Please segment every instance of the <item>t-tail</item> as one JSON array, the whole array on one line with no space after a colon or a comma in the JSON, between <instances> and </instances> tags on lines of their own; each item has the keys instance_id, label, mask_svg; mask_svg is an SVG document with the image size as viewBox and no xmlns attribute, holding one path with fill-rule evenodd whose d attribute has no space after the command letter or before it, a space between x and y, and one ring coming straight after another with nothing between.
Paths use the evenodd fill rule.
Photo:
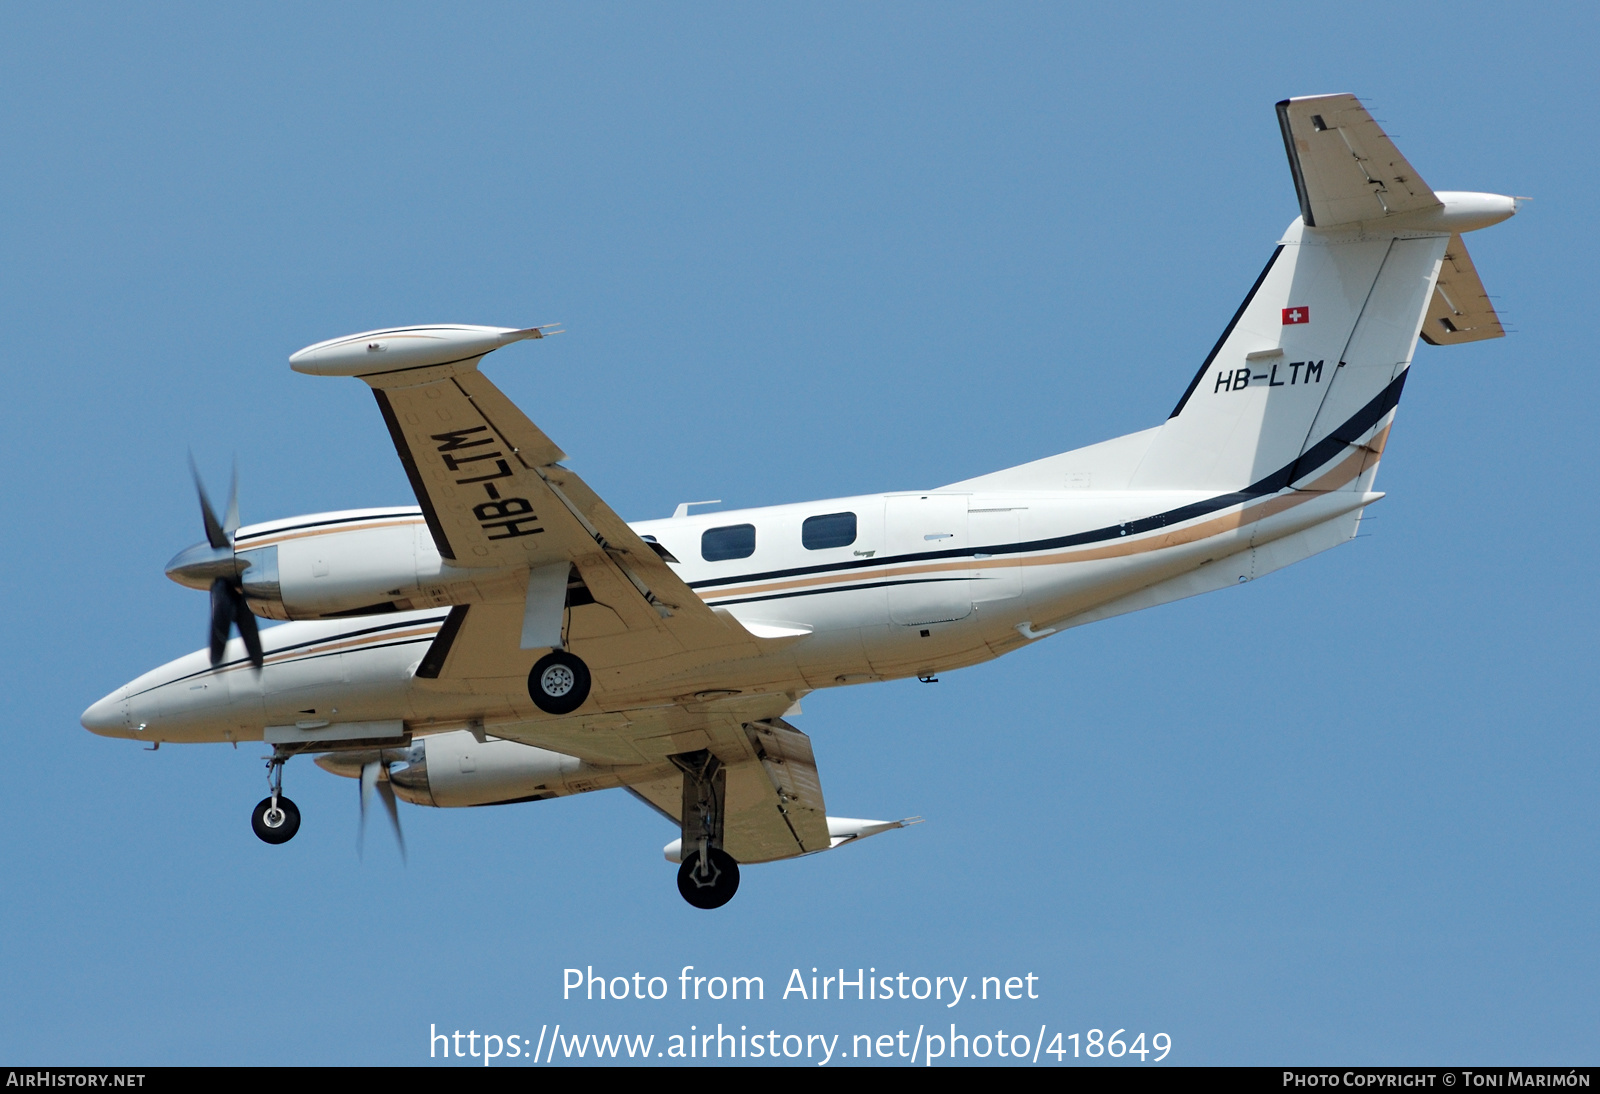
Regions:
<instances>
[{"instance_id":1,"label":"t-tail","mask_svg":"<svg viewBox=\"0 0 1600 1094\"><path fill-rule=\"evenodd\" d=\"M1287 489L1367 491L1371 485L1419 337L1437 346L1501 337L1504 332L1462 241L1462 233L1500 222L1516 212L1515 199L1486 193L1433 192L1353 95L1343 94L1290 99L1276 104L1300 211L1163 426L960 483L990 489L1049 489L1077 485L1100 489L1215 491L1257 496Z\"/></svg>"},{"instance_id":2,"label":"t-tail","mask_svg":"<svg viewBox=\"0 0 1600 1094\"><path fill-rule=\"evenodd\" d=\"M1515 213L1514 199L1491 194L1432 191L1353 95L1330 95L1284 100L1277 111L1301 211L1165 424L1157 430L1128 482L1133 489L1217 489L1267 495L1288 488L1317 491L1370 489L1419 337L1438 345L1501 337L1504 332L1467 253L1460 234L1498 222Z\"/></svg>"},{"instance_id":3,"label":"t-tail","mask_svg":"<svg viewBox=\"0 0 1600 1094\"><path fill-rule=\"evenodd\" d=\"M1163 493L1194 490L1212 497L1199 508L1208 512L1270 496L1347 491L1368 500L1419 336L1434 346L1503 337L1503 329L1465 248L1461 234L1506 220L1517 210L1514 198L1484 193L1436 192L1425 183L1354 96L1342 94L1289 99L1276 105L1300 210L1170 415L1161 426L959 483L952 488L1003 492L1078 489ZM1279 542L1244 564L1220 562L1071 620L1070 625L1185 596L1265 573L1353 537L1364 501L1348 507L1330 505L1345 515Z\"/></svg>"}]
</instances>

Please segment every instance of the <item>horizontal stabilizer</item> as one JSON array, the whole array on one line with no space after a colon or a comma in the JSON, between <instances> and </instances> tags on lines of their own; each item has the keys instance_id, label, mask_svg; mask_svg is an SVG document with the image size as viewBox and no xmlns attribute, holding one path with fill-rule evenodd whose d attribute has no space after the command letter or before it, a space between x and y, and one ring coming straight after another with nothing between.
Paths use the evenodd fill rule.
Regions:
<instances>
[{"instance_id":1,"label":"horizontal stabilizer","mask_svg":"<svg viewBox=\"0 0 1600 1094\"><path fill-rule=\"evenodd\" d=\"M892 821L882 821L832 817L826 817L830 838L830 849L884 832L922 823L921 816ZM670 862L682 863L682 839L676 839L663 848L664 857Z\"/></svg>"},{"instance_id":2,"label":"horizontal stabilizer","mask_svg":"<svg viewBox=\"0 0 1600 1094\"><path fill-rule=\"evenodd\" d=\"M1437 207L1442 204L1354 95L1342 94L1286 99L1276 106L1304 222L1309 227L1326 228L1363 221L1371 221Z\"/></svg>"},{"instance_id":3,"label":"horizontal stabilizer","mask_svg":"<svg viewBox=\"0 0 1600 1094\"><path fill-rule=\"evenodd\" d=\"M1421 337L1431 345L1450 345L1502 337L1505 332L1480 280L1460 233L1452 237L1445 253L1427 315L1421 330Z\"/></svg>"}]
</instances>

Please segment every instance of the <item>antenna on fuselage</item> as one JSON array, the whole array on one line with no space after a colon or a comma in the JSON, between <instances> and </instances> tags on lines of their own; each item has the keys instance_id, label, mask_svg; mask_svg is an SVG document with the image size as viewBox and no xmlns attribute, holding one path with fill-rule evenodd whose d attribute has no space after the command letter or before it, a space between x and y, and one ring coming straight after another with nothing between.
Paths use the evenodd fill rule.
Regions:
<instances>
[{"instance_id":1,"label":"antenna on fuselage","mask_svg":"<svg viewBox=\"0 0 1600 1094\"><path fill-rule=\"evenodd\" d=\"M715 504L721 504L721 499L717 499L706 501L696 501L679 503L672 515L673 520L685 517L689 515L689 510L691 506Z\"/></svg>"}]
</instances>

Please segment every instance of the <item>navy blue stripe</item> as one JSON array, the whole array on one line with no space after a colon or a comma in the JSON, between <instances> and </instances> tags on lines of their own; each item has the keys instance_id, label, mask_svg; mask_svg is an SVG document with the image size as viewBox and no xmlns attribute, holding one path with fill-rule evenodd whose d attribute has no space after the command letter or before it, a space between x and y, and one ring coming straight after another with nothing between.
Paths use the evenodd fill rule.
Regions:
<instances>
[{"instance_id":1,"label":"navy blue stripe","mask_svg":"<svg viewBox=\"0 0 1600 1094\"><path fill-rule=\"evenodd\" d=\"M417 465L408 440L399 423L386 392L381 388L374 387L373 391L378 406L409 482L412 487L431 535L442 558L453 561L456 557L438 517L424 479Z\"/></svg>"},{"instance_id":2,"label":"navy blue stripe","mask_svg":"<svg viewBox=\"0 0 1600 1094\"><path fill-rule=\"evenodd\" d=\"M292 664L348 653L354 653L433 641L432 634L363 646L358 650L337 650L307 655L273 663L273 666ZM154 686L137 693L131 693L129 698L145 694L158 688L177 683L213 672L219 672L224 668L246 664L247 661L241 660L226 664L215 669L209 669Z\"/></svg>"},{"instance_id":3,"label":"navy blue stripe","mask_svg":"<svg viewBox=\"0 0 1600 1094\"><path fill-rule=\"evenodd\" d=\"M1234 315L1202 364L1169 417L1174 418L1179 415L1255 296L1283 250L1285 245L1279 244Z\"/></svg>"},{"instance_id":4,"label":"navy blue stripe","mask_svg":"<svg viewBox=\"0 0 1600 1094\"><path fill-rule=\"evenodd\" d=\"M1315 227L1315 221L1298 151L1295 145L1288 110L1291 100L1279 101L1275 106L1299 204L1302 210L1302 220L1306 227Z\"/></svg>"},{"instance_id":5,"label":"navy blue stripe","mask_svg":"<svg viewBox=\"0 0 1600 1094\"><path fill-rule=\"evenodd\" d=\"M433 642L416 671L415 676L430 679L437 679L469 611L469 605L456 605L450 609L449 613L434 637Z\"/></svg>"},{"instance_id":6,"label":"navy blue stripe","mask_svg":"<svg viewBox=\"0 0 1600 1094\"><path fill-rule=\"evenodd\" d=\"M280 535L299 530L350 523L361 523L375 520L396 519L407 516L421 515L421 509L382 514L374 514L363 516L342 517L316 521L305 522L235 536L236 544L255 539Z\"/></svg>"},{"instance_id":7,"label":"navy blue stripe","mask_svg":"<svg viewBox=\"0 0 1600 1094\"><path fill-rule=\"evenodd\" d=\"M438 617L399 621L304 641L266 650L269 657L295 650L356 637L438 621ZM179 678L156 685L146 691L162 686L215 673L249 663L248 658L240 658L230 661L225 661ZM407 641L432 641L432 635ZM295 658L281 663L289 663L309 658Z\"/></svg>"},{"instance_id":8,"label":"navy blue stripe","mask_svg":"<svg viewBox=\"0 0 1600 1094\"><path fill-rule=\"evenodd\" d=\"M1247 487L1144 518L1064 536L1016 543L964 547L709 579L688 583L694 589L934 560L969 557L975 554L1021 554L1090 544L1150 532L1277 493L1329 463L1398 405L1408 370L1399 375L1366 405L1299 457Z\"/></svg>"}]
</instances>

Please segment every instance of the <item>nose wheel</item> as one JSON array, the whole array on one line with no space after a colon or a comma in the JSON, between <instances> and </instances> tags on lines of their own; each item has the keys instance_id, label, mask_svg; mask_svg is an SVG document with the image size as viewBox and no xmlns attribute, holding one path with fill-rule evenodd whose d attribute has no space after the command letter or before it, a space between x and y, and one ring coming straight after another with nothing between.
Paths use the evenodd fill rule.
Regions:
<instances>
[{"instance_id":1,"label":"nose wheel","mask_svg":"<svg viewBox=\"0 0 1600 1094\"><path fill-rule=\"evenodd\" d=\"M257 804L252 813L251 822L254 833L264 842L275 845L285 843L298 832L302 817L296 805L282 793L282 768L288 757L275 750L273 756L267 760L270 795Z\"/></svg>"},{"instance_id":2,"label":"nose wheel","mask_svg":"<svg viewBox=\"0 0 1600 1094\"><path fill-rule=\"evenodd\" d=\"M251 820L253 831L264 842L275 845L287 842L297 833L301 822L301 816L296 804L286 797L266 797L253 809Z\"/></svg>"}]
</instances>

